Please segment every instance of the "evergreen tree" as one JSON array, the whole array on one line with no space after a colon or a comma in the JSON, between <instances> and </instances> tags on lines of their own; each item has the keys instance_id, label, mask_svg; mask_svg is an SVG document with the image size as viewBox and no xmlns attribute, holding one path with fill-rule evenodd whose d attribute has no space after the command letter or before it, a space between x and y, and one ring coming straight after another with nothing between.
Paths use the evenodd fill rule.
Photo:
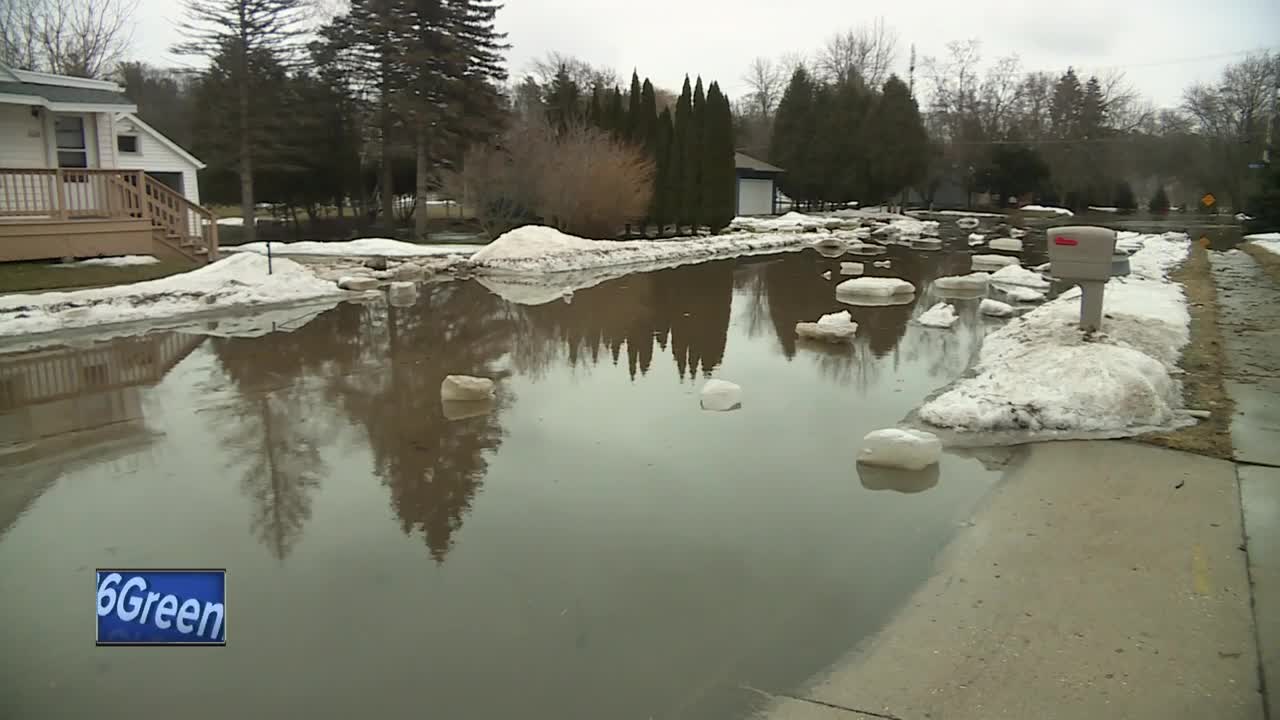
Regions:
<instances>
[{"instance_id":1,"label":"evergreen tree","mask_svg":"<svg viewBox=\"0 0 1280 720\"><path fill-rule=\"evenodd\" d=\"M568 127L581 119L581 106L580 90L569 74L567 68L561 66L547 89L544 101L547 108L548 121L558 132L563 133Z\"/></svg>"},{"instance_id":2,"label":"evergreen tree","mask_svg":"<svg viewBox=\"0 0 1280 720\"><path fill-rule=\"evenodd\" d=\"M699 225L705 224L704 209L701 196L703 164L701 154L701 149L705 143L706 127L705 94L701 78L698 76L691 100L687 131L683 139L682 152L683 172L681 191L681 204L684 211L684 222L692 226L695 233Z\"/></svg>"},{"instance_id":3,"label":"evergreen tree","mask_svg":"<svg viewBox=\"0 0 1280 720\"><path fill-rule=\"evenodd\" d=\"M262 122L273 111L255 102L254 86L261 83L267 66L288 60L297 46L303 9L301 0L187 0L187 14L190 20L184 27L188 41L174 47L174 52L220 60L226 83L233 92L225 99L235 110L236 154L245 242L253 242L255 238L254 148L256 136L260 135Z\"/></svg>"},{"instance_id":4,"label":"evergreen tree","mask_svg":"<svg viewBox=\"0 0 1280 720\"><path fill-rule=\"evenodd\" d=\"M637 145L642 144L644 140L642 132L644 124L641 119L642 87L637 73L634 69L628 96L627 113L626 139Z\"/></svg>"},{"instance_id":5,"label":"evergreen tree","mask_svg":"<svg viewBox=\"0 0 1280 720\"><path fill-rule=\"evenodd\" d=\"M639 125L638 134L639 141L643 144L651 156L655 156L657 121L656 97L652 83L646 77L642 86L640 106L637 113Z\"/></svg>"},{"instance_id":6,"label":"evergreen tree","mask_svg":"<svg viewBox=\"0 0 1280 720\"><path fill-rule=\"evenodd\" d=\"M690 206L686 197L686 192L689 185L687 178L693 171L688 165L687 158L693 130L692 105L692 89L687 75L677 102L673 125L674 129L672 143L669 154L670 173L668 182L671 194L670 199L669 212L672 222L678 227L689 223L690 214L696 214L696 206Z\"/></svg>"},{"instance_id":7,"label":"evergreen tree","mask_svg":"<svg viewBox=\"0 0 1280 720\"><path fill-rule=\"evenodd\" d=\"M1115 185L1113 202L1115 207L1123 211L1133 211L1137 208L1136 199L1133 190L1129 183L1125 181L1120 181Z\"/></svg>"},{"instance_id":8,"label":"evergreen tree","mask_svg":"<svg viewBox=\"0 0 1280 720\"><path fill-rule=\"evenodd\" d=\"M673 198L672 185L672 149L674 132L672 115L669 108L665 108L657 118L654 133L654 153L656 161L655 187L651 204L651 220L656 224L659 236L664 235L666 226L672 219Z\"/></svg>"},{"instance_id":9,"label":"evergreen tree","mask_svg":"<svg viewBox=\"0 0 1280 720\"><path fill-rule=\"evenodd\" d=\"M811 179L815 173L809 162L812 147L815 142L816 118L815 97L816 88L807 71L802 67L798 67L793 74L776 110L769 161L786 171L779 183L781 190L799 202L816 199Z\"/></svg>"},{"instance_id":10,"label":"evergreen tree","mask_svg":"<svg viewBox=\"0 0 1280 720\"><path fill-rule=\"evenodd\" d=\"M607 122L607 129L620 139L626 138L627 119L623 97L621 90L616 87L610 92L608 107L606 112Z\"/></svg>"},{"instance_id":11,"label":"evergreen tree","mask_svg":"<svg viewBox=\"0 0 1280 720\"><path fill-rule=\"evenodd\" d=\"M1158 185L1149 203L1149 211L1153 213L1168 213L1170 206L1170 202L1163 185Z\"/></svg>"},{"instance_id":12,"label":"evergreen tree","mask_svg":"<svg viewBox=\"0 0 1280 720\"><path fill-rule=\"evenodd\" d=\"M707 94L705 109L706 132L702 155L702 164L704 221L714 232L718 232L731 222L735 213L734 201L735 193L735 173L732 111L727 97L722 92L718 84L713 82Z\"/></svg>"},{"instance_id":13,"label":"evergreen tree","mask_svg":"<svg viewBox=\"0 0 1280 720\"><path fill-rule=\"evenodd\" d=\"M863 200L874 202L889 200L923 177L928 165L928 136L917 106L906 84L893 74L886 82L871 117L866 146L869 157L870 176L868 182L870 195Z\"/></svg>"},{"instance_id":14,"label":"evergreen tree","mask_svg":"<svg viewBox=\"0 0 1280 720\"><path fill-rule=\"evenodd\" d=\"M1266 170L1258 191L1247 200L1244 211L1254 219L1246 222L1246 229L1250 232L1280 231L1280 165L1273 161L1272 165Z\"/></svg>"},{"instance_id":15,"label":"evergreen tree","mask_svg":"<svg viewBox=\"0 0 1280 720\"><path fill-rule=\"evenodd\" d=\"M593 88L587 115L587 122L590 126L603 129L603 110L601 98L601 88L597 86Z\"/></svg>"}]
</instances>

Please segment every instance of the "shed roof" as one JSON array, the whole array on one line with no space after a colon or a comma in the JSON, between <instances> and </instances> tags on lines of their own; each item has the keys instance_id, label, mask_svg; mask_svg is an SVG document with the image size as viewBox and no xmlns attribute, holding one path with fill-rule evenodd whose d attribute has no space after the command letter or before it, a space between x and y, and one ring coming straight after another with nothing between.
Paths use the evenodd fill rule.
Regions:
<instances>
[{"instance_id":1,"label":"shed roof","mask_svg":"<svg viewBox=\"0 0 1280 720\"><path fill-rule=\"evenodd\" d=\"M748 170L756 172L775 173L784 173L785 171L780 168L741 152L735 152L735 167L739 170Z\"/></svg>"}]
</instances>

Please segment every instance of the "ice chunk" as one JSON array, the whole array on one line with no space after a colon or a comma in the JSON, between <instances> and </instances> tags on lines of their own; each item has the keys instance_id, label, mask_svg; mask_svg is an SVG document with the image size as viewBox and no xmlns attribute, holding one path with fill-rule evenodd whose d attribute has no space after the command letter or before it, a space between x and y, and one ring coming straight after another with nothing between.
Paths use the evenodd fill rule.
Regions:
<instances>
[{"instance_id":1,"label":"ice chunk","mask_svg":"<svg viewBox=\"0 0 1280 720\"><path fill-rule=\"evenodd\" d=\"M979 310L982 314L995 317L1011 317L1014 313L1014 308L1009 304L988 298L980 303Z\"/></svg>"},{"instance_id":2,"label":"ice chunk","mask_svg":"<svg viewBox=\"0 0 1280 720\"><path fill-rule=\"evenodd\" d=\"M812 246L818 253L824 257L829 258L837 258L845 254L847 249L845 245L842 243L837 245L829 244L820 244Z\"/></svg>"},{"instance_id":3,"label":"ice chunk","mask_svg":"<svg viewBox=\"0 0 1280 720\"><path fill-rule=\"evenodd\" d=\"M1015 265L1002 268L993 273L990 277L991 282L1006 285L1015 285L1042 290L1050 287L1050 283L1037 273Z\"/></svg>"},{"instance_id":4,"label":"ice chunk","mask_svg":"<svg viewBox=\"0 0 1280 720\"><path fill-rule=\"evenodd\" d=\"M870 243L855 242L846 249L851 254L861 256L875 256L883 254L888 251L885 247Z\"/></svg>"},{"instance_id":5,"label":"ice chunk","mask_svg":"<svg viewBox=\"0 0 1280 720\"><path fill-rule=\"evenodd\" d=\"M840 275L860 275L864 273L864 267L863 263L853 262L842 262L840 265Z\"/></svg>"},{"instance_id":6,"label":"ice chunk","mask_svg":"<svg viewBox=\"0 0 1280 720\"><path fill-rule=\"evenodd\" d=\"M939 302L917 318L917 322L921 325L928 327L939 328L950 328L957 322L958 317L953 306L945 302Z\"/></svg>"},{"instance_id":7,"label":"ice chunk","mask_svg":"<svg viewBox=\"0 0 1280 720\"><path fill-rule=\"evenodd\" d=\"M991 276L984 272L975 272L961 276L944 276L934 280L934 287L945 290L981 290L985 289Z\"/></svg>"},{"instance_id":8,"label":"ice chunk","mask_svg":"<svg viewBox=\"0 0 1280 720\"><path fill-rule=\"evenodd\" d=\"M969 217L963 217L956 220L957 227L967 230L971 230L979 227L980 222L977 218Z\"/></svg>"},{"instance_id":9,"label":"ice chunk","mask_svg":"<svg viewBox=\"0 0 1280 720\"><path fill-rule=\"evenodd\" d=\"M873 267L877 268L886 269L891 267L891 261L885 260L887 261L876 261L872 263Z\"/></svg>"},{"instance_id":10,"label":"ice chunk","mask_svg":"<svg viewBox=\"0 0 1280 720\"><path fill-rule=\"evenodd\" d=\"M700 394L701 409L716 411L727 411L736 409L741 407L742 388L734 383L718 379L710 379L704 385Z\"/></svg>"},{"instance_id":11,"label":"ice chunk","mask_svg":"<svg viewBox=\"0 0 1280 720\"><path fill-rule=\"evenodd\" d=\"M916 288L909 282L896 278L864 277L844 281L837 286L836 291L841 294L853 294L877 296L892 296L914 294Z\"/></svg>"},{"instance_id":12,"label":"ice chunk","mask_svg":"<svg viewBox=\"0 0 1280 720\"><path fill-rule=\"evenodd\" d=\"M985 254L971 256L973 270L985 270L996 269L1011 265L1019 265L1020 261L1016 258L1002 255Z\"/></svg>"},{"instance_id":13,"label":"ice chunk","mask_svg":"<svg viewBox=\"0 0 1280 720\"><path fill-rule=\"evenodd\" d=\"M491 379L464 375L449 375L443 381L441 387L441 398L445 401L482 401L493 397L495 393L495 384Z\"/></svg>"},{"instance_id":14,"label":"ice chunk","mask_svg":"<svg viewBox=\"0 0 1280 720\"><path fill-rule=\"evenodd\" d=\"M1010 228L1009 231L1010 237L1017 239L1027 236L1027 231L1023 229L1017 228Z\"/></svg>"},{"instance_id":15,"label":"ice chunk","mask_svg":"<svg viewBox=\"0 0 1280 720\"><path fill-rule=\"evenodd\" d=\"M822 279L823 278L829 280L832 278L832 272L829 270L825 271L821 274Z\"/></svg>"},{"instance_id":16,"label":"ice chunk","mask_svg":"<svg viewBox=\"0 0 1280 720\"><path fill-rule=\"evenodd\" d=\"M913 249L926 250L934 250L941 249L942 245L942 241L935 237L919 237L911 240L910 245Z\"/></svg>"},{"instance_id":17,"label":"ice chunk","mask_svg":"<svg viewBox=\"0 0 1280 720\"><path fill-rule=\"evenodd\" d=\"M976 233L972 233L968 236L968 240L971 244L984 242L986 238L986 234Z\"/></svg>"},{"instance_id":18,"label":"ice chunk","mask_svg":"<svg viewBox=\"0 0 1280 720\"><path fill-rule=\"evenodd\" d=\"M915 294L905 294L888 296L860 294L838 294L835 299L840 303L859 307L876 307L909 305L915 301Z\"/></svg>"},{"instance_id":19,"label":"ice chunk","mask_svg":"<svg viewBox=\"0 0 1280 720\"><path fill-rule=\"evenodd\" d=\"M1038 273L1049 273L1051 270L1051 264L1047 262L1040 265L1034 267L1032 270Z\"/></svg>"},{"instance_id":20,"label":"ice chunk","mask_svg":"<svg viewBox=\"0 0 1280 720\"><path fill-rule=\"evenodd\" d=\"M920 493L934 487L939 483L940 474L938 465L934 464L920 470L906 470L898 468L877 466L860 462L856 464L860 482L864 488L875 491L888 490L906 494Z\"/></svg>"},{"instance_id":21,"label":"ice chunk","mask_svg":"<svg viewBox=\"0 0 1280 720\"><path fill-rule=\"evenodd\" d=\"M863 438L862 447L858 456L858 462L869 465L896 468L907 470L921 470L937 463L940 459L942 447L939 438L931 433L912 429L889 428L871 432Z\"/></svg>"},{"instance_id":22,"label":"ice chunk","mask_svg":"<svg viewBox=\"0 0 1280 720\"><path fill-rule=\"evenodd\" d=\"M375 289L380 285L380 281L376 278L360 276L343 276L337 280L338 287L344 290L355 291L363 291Z\"/></svg>"},{"instance_id":23,"label":"ice chunk","mask_svg":"<svg viewBox=\"0 0 1280 720\"><path fill-rule=\"evenodd\" d=\"M797 336L801 338L834 342L848 341L855 336L858 327L857 323L853 322L848 312L843 312L822 316L817 323L800 322L796 326Z\"/></svg>"},{"instance_id":24,"label":"ice chunk","mask_svg":"<svg viewBox=\"0 0 1280 720\"><path fill-rule=\"evenodd\" d=\"M1022 212L1027 212L1059 215L1067 217L1074 216L1073 212L1065 208L1036 205L1027 205L1020 208Z\"/></svg>"},{"instance_id":25,"label":"ice chunk","mask_svg":"<svg viewBox=\"0 0 1280 720\"><path fill-rule=\"evenodd\" d=\"M390 283L389 290L394 293L416 292L417 286L415 282L400 281Z\"/></svg>"},{"instance_id":26,"label":"ice chunk","mask_svg":"<svg viewBox=\"0 0 1280 720\"><path fill-rule=\"evenodd\" d=\"M1009 299L1015 302L1039 302L1045 300L1045 294L1038 290L1022 286L1010 286L996 285L997 289Z\"/></svg>"},{"instance_id":27,"label":"ice chunk","mask_svg":"<svg viewBox=\"0 0 1280 720\"><path fill-rule=\"evenodd\" d=\"M1021 252L1023 249L1023 244L1021 240L1010 238L997 238L990 241L988 245L991 249L995 250L1011 252Z\"/></svg>"}]
</instances>

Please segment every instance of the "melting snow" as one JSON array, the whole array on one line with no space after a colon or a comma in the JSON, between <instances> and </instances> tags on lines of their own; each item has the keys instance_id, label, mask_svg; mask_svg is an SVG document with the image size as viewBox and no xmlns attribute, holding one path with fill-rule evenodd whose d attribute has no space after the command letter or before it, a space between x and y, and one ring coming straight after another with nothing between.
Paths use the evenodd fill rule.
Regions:
<instances>
[{"instance_id":1,"label":"melting snow","mask_svg":"<svg viewBox=\"0 0 1280 720\"><path fill-rule=\"evenodd\" d=\"M1010 265L999 269L989 276L992 283L1021 286L1036 289L1046 289L1050 287L1050 282L1037 273L1017 265Z\"/></svg>"},{"instance_id":2,"label":"melting snow","mask_svg":"<svg viewBox=\"0 0 1280 720\"><path fill-rule=\"evenodd\" d=\"M945 302L939 302L920 315L916 320L918 324L928 327L937 328L951 328L959 319L953 306Z\"/></svg>"},{"instance_id":3,"label":"melting snow","mask_svg":"<svg viewBox=\"0 0 1280 720\"><path fill-rule=\"evenodd\" d=\"M1065 208L1048 206L1034 205L1021 206L1020 210L1026 212L1049 213L1068 217L1075 215L1072 211Z\"/></svg>"},{"instance_id":4,"label":"melting snow","mask_svg":"<svg viewBox=\"0 0 1280 720\"><path fill-rule=\"evenodd\" d=\"M933 287L945 290L984 290L987 286L991 276L984 272L977 272L961 276L946 276L938 278L933 282Z\"/></svg>"},{"instance_id":5,"label":"melting snow","mask_svg":"<svg viewBox=\"0 0 1280 720\"><path fill-rule=\"evenodd\" d=\"M156 264L160 262L157 258L149 255L124 255L124 256L93 258L58 264L54 267L123 267Z\"/></svg>"},{"instance_id":6,"label":"melting snow","mask_svg":"<svg viewBox=\"0 0 1280 720\"><path fill-rule=\"evenodd\" d=\"M476 245L418 244L383 238L364 238L350 241L332 242L306 241L281 243L277 242L270 243L270 251L273 256L292 256L391 257L462 256L475 252ZM224 252L251 252L265 255L268 251L268 244L263 241L243 245L223 247Z\"/></svg>"},{"instance_id":7,"label":"melting snow","mask_svg":"<svg viewBox=\"0 0 1280 720\"><path fill-rule=\"evenodd\" d=\"M839 284L836 288L837 294L855 294L875 296L890 296L914 294L916 288L909 282L896 278L864 277L845 281Z\"/></svg>"},{"instance_id":8,"label":"melting snow","mask_svg":"<svg viewBox=\"0 0 1280 720\"><path fill-rule=\"evenodd\" d=\"M907 470L919 470L937 463L941 456L942 447L939 439L934 434L920 430L891 428L874 431L864 437L858 457L858 462L870 465L899 468Z\"/></svg>"}]
</instances>

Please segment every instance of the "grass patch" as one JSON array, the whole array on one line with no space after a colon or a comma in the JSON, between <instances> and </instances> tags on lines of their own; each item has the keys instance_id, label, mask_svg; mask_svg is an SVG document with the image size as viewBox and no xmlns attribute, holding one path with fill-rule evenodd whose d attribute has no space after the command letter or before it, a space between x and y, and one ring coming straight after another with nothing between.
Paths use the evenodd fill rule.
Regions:
<instances>
[{"instance_id":1,"label":"grass patch","mask_svg":"<svg viewBox=\"0 0 1280 720\"><path fill-rule=\"evenodd\" d=\"M1186 374L1181 378L1187 407L1211 411L1211 418L1200 420L1197 425L1175 431L1144 435L1137 439L1150 444L1228 460L1233 458L1230 427L1235 405L1225 391L1222 374L1226 361L1218 319L1218 304L1207 249L1198 244L1193 244L1188 258L1179 269L1171 273L1171 278L1182 284L1187 297L1190 316L1190 340L1182 355L1180 366Z\"/></svg>"},{"instance_id":2,"label":"grass patch","mask_svg":"<svg viewBox=\"0 0 1280 720\"><path fill-rule=\"evenodd\" d=\"M1274 253L1263 249L1254 243L1250 242L1245 242L1238 245L1239 249L1249 254L1263 269L1276 282L1280 283L1280 256Z\"/></svg>"},{"instance_id":3,"label":"grass patch","mask_svg":"<svg viewBox=\"0 0 1280 720\"><path fill-rule=\"evenodd\" d=\"M155 279L194 269L196 264L184 261L162 261L156 264L121 267L60 267L51 262L32 261L0 263L0 293L21 292L116 285Z\"/></svg>"}]
</instances>

